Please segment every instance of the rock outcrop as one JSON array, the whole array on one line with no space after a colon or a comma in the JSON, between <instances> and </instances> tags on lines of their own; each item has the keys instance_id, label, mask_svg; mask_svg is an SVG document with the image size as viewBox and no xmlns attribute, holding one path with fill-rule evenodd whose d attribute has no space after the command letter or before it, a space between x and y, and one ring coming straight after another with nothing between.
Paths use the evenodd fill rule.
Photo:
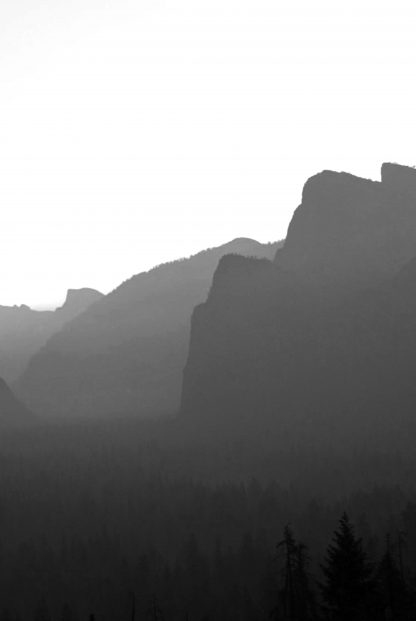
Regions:
<instances>
[{"instance_id":1,"label":"rock outcrop","mask_svg":"<svg viewBox=\"0 0 416 621\"><path fill-rule=\"evenodd\" d=\"M223 254L234 253L273 258L277 244L261 244L249 239L238 239L225 245L202 252L192 257L159 266L147 272L134 276L79 316L51 338L46 345L31 361L18 386L19 394L37 414L55 417L116 416L128 414L140 416L156 416L174 413L179 407L183 369L187 356L191 315L194 307L206 298L216 266Z\"/></svg>"},{"instance_id":2,"label":"rock outcrop","mask_svg":"<svg viewBox=\"0 0 416 621\"><path fill-rule=\"evenodd\" d=\"M289 226L285 247L276 257L277 264L312 283L334 285L371 285L394 273L415 255L416 225L416 170L385 163L382 168L382 182L377 182L359 178L349 174L325 171L309 179L304 187L301 205L296 210Z\"/></svg>"},{"instance_id":3,"label":"rock outcrop","mask_svg":"<svg viewBox=\"0 0 416 621\"><path fill-rule=\"evenodd\" d=\"M91 289L69 290L65 303L55 311L39 311L33 310L26 305L9 307L0 305L0 375L10 384L15 382L23 372L29 360L47 341L53 334L61 329L64 324L72 319L101 297L101 293Z\"/></svg>"},{"instance_id":4,"label":"rock outcrop","mask_svg":"<svg viewBox=\"0 0 416 621\"><path fill-rule=\"evenodd\" d=\"M416 170L385 163L382 170L382 182L375 182L345 174L326 171L310 179L305 185L302 201L291 221L284 247L277 252L273 265L263 261L225 257L218 266L208 300L195 309L192 320L190 350L184 374L181 411L183 417L232 429L243 421L272 428L281 436L288 435L292 441L345 441L357 437L376 440L382 434L386 443L399 433L405 441L415 420L416 390L413 386L413 371L416 359Z\"/></svg>"},{"instance_id":5,"label":"rock outcrop","mask_svg":"<svg viewBox=\"0 0 416 621\"><path fill-rule=\"evenodd\" d=\"M84 288L80 289L68 289L64 304L55 310L56 317L60 319L60 320L69 321L81 314L94 303L104 297L102 293L90 288Z\"/></svg>"}]
</instances>

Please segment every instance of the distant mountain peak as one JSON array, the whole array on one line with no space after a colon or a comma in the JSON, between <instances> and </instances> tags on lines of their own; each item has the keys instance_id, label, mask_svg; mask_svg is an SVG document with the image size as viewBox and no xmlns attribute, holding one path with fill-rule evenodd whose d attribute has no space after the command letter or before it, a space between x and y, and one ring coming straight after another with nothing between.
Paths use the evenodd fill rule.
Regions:
<instances>
[{"instance_id":1,"label":"distant mountain peak","mask_svg":"<svg viewBox=\"0 0 416 621\"><path fill-rule=\"evenodd\" d=\"M383 278L393 274L413 256L416 236L416 169L394 164L382 164L381 182L355 176L348 173L325 170L307 180L303 188L302 202L296 210L290 223L284 247L277 255L276 259L281 266L312 282L323 284L350 282L365 286L373 278Z\"/></svg>"},{"instance_id":2,"label":"distant mountain peak","mask_svg":"<svg viewBox=\"0 0 416 621\"><path fill-rule=\"evenodd\" d=\"M238 238L221 246L204 250L192 256L165 263L130 278L54 334L32 360L18 385L20 392L35 413L52 416L105 416L130 413L140 416L153 416L175 412L179 408L183 369L188 351L190 320L194 307L205 301L217 266L223 255L233 255L230 260L235 262L237 254L267 257L269 266L274 267L272 260L279 243L262 244L247 238Z\"/></svg>"},{"instance_id":3,"label":"distant mountain peak","mask_svg":"<svg viewBox=\"0 0 416 621\"><path fill-rule=\"evenodd\" d=\"M57 309L57 312L63 312L66 314L74 315L84 311L94 302L103 297L103 294L96 290L91 288L82 288L80 289L68 289L65 301L63 305Z\"/></svg>"},{"instance_id":4,"label":"distant mountain peak","mask_svg":"<svg viewBox=\"0 0 416 621\"><path fill-rule=\"evenodd\" d=\"M277 253L273 263L226 255L219 263L207 301L196 308L193 314L188 359L184 370L181 411L184 416L222 426L231 432L239 425L248 423L250 431L262 425L282 437L287 433L291 443L321 441L322 437L344 443L348 434L353 443L361 436L378 444L382 425L388 428L387 441L404 430L403 439L412 438L416 397L414 374L416 353L416 169L387 163L382 166L381 181L374 181L346 173L325 170L307 180L303 188L302 201L293 216L284 245Z\"/></svg>"},{"instance_id":5,"label":"distant mountain peak","mask_svg":"<svg viewBox=\"0 0 416 621\"><path fill-rule=\"evenodd\" d=\"M381 179L383 184L397 187L404 191L409 184L411 188L416 188L416 168L393 163L383 163L381 170Z\"/></svg>"},{"instance_id":6,"label":"distant mountain peak","mask_svg":"<svg viewBox=\"0 0 416 621\"><path fill-rule=\"evenodd\" d=\"M26 367L29 360L37 351L43 347L50 337L75 317L83 312L92 304L102 297L101 293L92 289L85 288L77 290L73 289L68 290L64 304L55 311L51 310L35 310L26 305L14 306L0 306L0 375L8 382L13 384L19 377Z\"/></svg>"},{"instance_id":7,"label":"distant mountain peak","mask_svg":"<svg viewBox=\"0 0 416 621\"><path fill-rule=\"evenodd\" d=\"M235 238L226 244L225 243L225 247L229 246L230 247L236 247L250 245L257 245L261 246L262 244L256 240L251 238L243 237L237 237L239 238Z\"/></svg>"}]
</instances>

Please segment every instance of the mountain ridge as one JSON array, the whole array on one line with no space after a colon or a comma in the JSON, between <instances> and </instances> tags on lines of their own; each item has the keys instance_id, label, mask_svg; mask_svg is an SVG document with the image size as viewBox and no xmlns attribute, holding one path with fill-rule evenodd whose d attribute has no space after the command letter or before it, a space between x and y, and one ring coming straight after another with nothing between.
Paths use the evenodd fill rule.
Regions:
<instances>
[{"instance_id":1,"label":"mountain ridge","mask_svg":"<svg viewBox=\"0 0 416 621\"><path fill-rule=\"evenodd\" d=\"M179 407L182 372L187 353L190 317L194 306L206 298L217 263L223 254L235 251L274 258L277 244L263 244L247 238L237 238L229 243L203 251L187 258L157 266L146 272L134 275L51 337L45 347L35 355L18 385L18 393L34 411L49 416L107 416L124 414L151 415L172 414Z\"/></svg>"},{"instance_id":2,"label":"mountain ridge","mask_svg":"<svg viewBox=\"0 0 416 621\"><path fill-rule=\"evenodd\" d=\"M395 436L393 410L399 407L401 420L412 426L411 408L416 407L416 393L412 387L410 370L416 362L409 336L416 332L416 291L414 285L416 246L416 170L384 164L382 181L371 181L343 173L321 173L306 182L301 202L290 224L284 247L277 251L272 270L259 262L226 259L218 266L207 301L196 308L193 315L189 353L184 373L181 412L183 418L232 428L247 420L253 425L271 425L277 433L288 432L292 441L353 441L354 431L369 439L377 426L391 429L384 439Z\"/></svg>"},{"instance_id":3,"label":"mountain ridge","mask_svg":"<svg viewBox=\"0 0 416 621\"><path fill-rule=\"evenodd\" d=\"M0 306L0 340L2 346L0 350L0 375L9 383L14 383L24 370L29 360L46 342L51 335L62 327L64 323L70 320L103 295L92 289L81 289L79 290L68 290L66 298L62 306L54 310L33 310L28 305Z\"/></svg>"}]
</instances>

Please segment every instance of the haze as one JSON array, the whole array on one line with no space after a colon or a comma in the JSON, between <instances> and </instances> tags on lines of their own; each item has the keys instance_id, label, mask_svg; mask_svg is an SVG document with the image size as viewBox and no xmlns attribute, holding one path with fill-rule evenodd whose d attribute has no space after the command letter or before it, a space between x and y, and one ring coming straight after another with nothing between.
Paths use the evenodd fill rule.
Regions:
<instances>
[{"instance_id":1,"label":"haze","mask_svg":"<svg viewBox=\"0 0 416 621\"><path fill-rule=\"evenodd\" d=\"M67 287L94 287L106 293L129 276L159 263L246 235L262 241L284 237L290 216L300 200L300 189L307 177L326 167L378 179L380 161L415 163L415 99L412 70L416 59L414 12L411 2L325 2L253 0L100 1L96 0L3 0L0 6L0 131L1 279L0 304L56 305L62 301Z\"/></svg>"}]
</instances>

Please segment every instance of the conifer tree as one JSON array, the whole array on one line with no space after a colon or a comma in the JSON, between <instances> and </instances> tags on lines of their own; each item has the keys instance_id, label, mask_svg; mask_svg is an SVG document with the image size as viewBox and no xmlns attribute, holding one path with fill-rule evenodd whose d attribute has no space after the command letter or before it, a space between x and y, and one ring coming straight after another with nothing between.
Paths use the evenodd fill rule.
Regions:
<instances>
[{"instance_id":1,"label":"conifer tree","mask_svg":"<svg viewBox=\"0 0 416 621\"><path fill-rule=\"evenodd\" d=\"M307 569L307 553L306 546L296 541L292 531L288 525L284 531L284 539L277 545L277 550L283 550L284 561L283 562L283 567L280 573L280 586L277 593L277 601L275 607L272 612L271 617L277 621L309 621L316 618L315 612L314 597L309 584L309 579Z\"/></svg>"},{"instance_id":2,"label":"conifer tree","mask_svg":"<svg viewBox=\"0 0 416 621\"><path fill-rule=\"evenodd\" d=\"M325 579L321 586L325 610L328 618L332 621L362 621L370 619L371 599L374 589L374 582L372 578L372 568L368 561L360 539L355 536L354 529L346 514L344 513L334 534L332 543L328 547L325 563L321 566Z\"/></svg>"},{"instance_id":3,"label":"conifer tree","mask_svg":"<svg viewBox=\"0 0 416 621\"><path fill-rule=\"evenodd\" d=\"M396 621L402 621L413 618L411 615L411 602L410 593L405 581L403 574L396 561L393 554L390 540L387 536L386 545L386 550L378 566L376 575L377 589L377 602L384 618Z\"/></svg>"},{"instance_id":4,"label":"conifer tree","mask_svg":"<svg viewBox=\"0 0 416 621\"><path fill-rule=\"evenodd\" d=\"M136 599L135 594L136 593L132 592L131 597L131 621L135 621L136 617Z\"/></svg>"},{"instance_id":5,"label":"conifer tree","mask_svg":"<svg viewBox=\"0 0 416 621\"><path fill-rule=\"evenodd\" d=\"M307 548L303 543L298 543L296 551L295 580L297 621L310 621L317 619L317 609L315 595L310 585L308 570L308 560Z\"/></svg>"},{"instance_id":6,"label":"conifer tree","mask_svg":"<svg viewBox=\"0 0 416 621\"><path fill-rule=\"evenodd\" d=\"M281 597L282 605L285 617L290 621L295 620L295 589L294 578L296 559L297 546L292 532L289 526L286 526L284 533L284 539L278 546L283 546L285 551L284 583L283 588L280 593Z\"/></svg>"}]
</instances>

